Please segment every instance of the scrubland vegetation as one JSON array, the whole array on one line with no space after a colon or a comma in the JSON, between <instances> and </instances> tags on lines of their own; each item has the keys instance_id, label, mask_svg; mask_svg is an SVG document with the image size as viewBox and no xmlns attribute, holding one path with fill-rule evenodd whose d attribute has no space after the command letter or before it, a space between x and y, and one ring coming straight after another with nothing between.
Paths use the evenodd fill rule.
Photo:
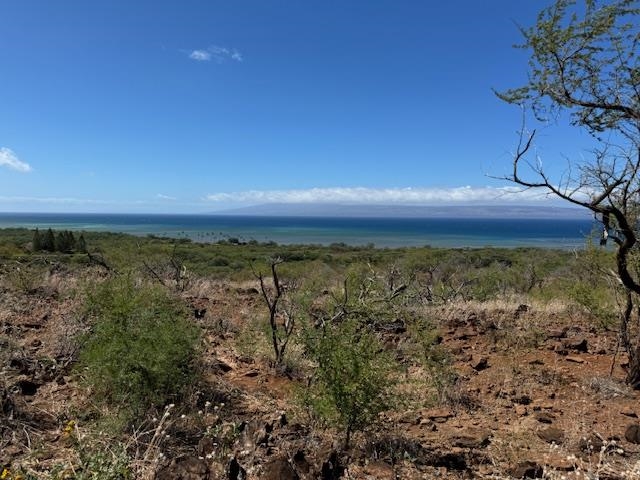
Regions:
<instances>
[{"instance_id":1,"label":"scrubland vegetation","mask_svg":"<svg viewBox=\"0 0 640 480\"><path fill-rule=\"evenodd\" d=\"M283 246L231 240L211 245L147 237L86 233L77 238L68 232L1 231L0 246L0 479L338 479L525 478L613 480L640 478L640 260L638 256L639 136L638 0L585 1L558 0L541 12L535 26L521 29L524 45L531 53L527 84L497 95L523 110L523 123L507 180L524 188L536 188L564 201L590 210L602 225L602 247L586 246L580 251L467 249ZM561 117L591 136L596 144L587 158L567 159L567 170L552 180L538 155L536 130L526 128L530 116L544 127Z\"/></svg>"},{"instance_id":2,"label":"scrubland vegetation","mask_svg":"<svg viewBox=\"0 0 640 480\"><path fill-rule=\"evenodd\" d=\"M615 252L590 245L579 251L531 249L465 249L286 246L252 243L197 244L186 241L84 232L87 253L33 251L33 230L5 230L0 233L0 461L3 479L264 478L629 478L640 477L638 392L624 384L628 356L617 337L625 298L613 273ZM636 316L628 332L637 336Z\"/></svg>"}]
</instances>

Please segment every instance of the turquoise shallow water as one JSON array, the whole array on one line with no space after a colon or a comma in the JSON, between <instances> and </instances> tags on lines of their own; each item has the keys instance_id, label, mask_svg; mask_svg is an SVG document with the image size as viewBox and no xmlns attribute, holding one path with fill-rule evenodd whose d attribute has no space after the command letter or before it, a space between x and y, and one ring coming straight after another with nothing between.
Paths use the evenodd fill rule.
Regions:
<instances>
[{"instance_id":1,"label":"turquoise shallow water","mask_svg":"<svg viewBox=\"0 0 640 480\"><path fill-rule=\"evenodd\" d=\"M244 241L256 240L261 242L272 241L283 244L328 244L340 242L351 245L373 244L379 247L421 246L428 245L436 247L517 247L580 248L585 245L587 237L593 229L593 222L587 219L524 219L502 218L368 218L286 217L208 215L79 214L36 214L0 213L0 228L19 227L121 232L137 235L154 235L178 238L190 238L195 241L210 242L232 237Z\"/></svg>"}]
</instances>

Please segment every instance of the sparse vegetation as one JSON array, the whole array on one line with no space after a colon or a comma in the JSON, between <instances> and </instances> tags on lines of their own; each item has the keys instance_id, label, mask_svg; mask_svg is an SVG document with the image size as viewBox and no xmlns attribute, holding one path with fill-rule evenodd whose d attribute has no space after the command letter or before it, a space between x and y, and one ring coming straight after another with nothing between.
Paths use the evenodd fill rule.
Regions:
<instances>
[{"instance_id":1,"label":"sparse vegetation","mask_svg":"<svg viewBox=\"0 0 640 480\"><path fill-rule=\"evenodd\" d=\"M2 233L0 265L2 297L0 347L0 453L0 461L11 475L27 478L179 478L182 467L221 476L243 468L259 478L270 470L270 458L294 455L288 463L302 479L349 473L354 478L379 475L367 465L384 464L401 478L439 475L456 479L463 470L491 472L496 479L508 476L514 465L536 448L554 453L538 435L537 417L563 429L566 453L594 431L605 439L624 435L625 417L611 411L620 408L633 410L638 394L623 386L625 354L618 352L607 312L615 311L620 288L602 274L615 265L614 252L591 249L576 252L528 249L464 249L285 246L270 244L201 244L167 239L86 233L92 261L87 254L32 251L33 231L11 230ZM612 449L604 455L576 456L575 465L585 469L637 468ZM273 331L264 310L277 296L270 258L287 259L274 265L281 290L273 317L282 362L274 369ZM295 317L295 328L282 331L287 312ZM557 465L548 459L549 476ZM564 401L581 407L566 410ZM583 423L591 415L598 423ZM40 460L43 451L53 460Z\"/></svg>"}]
</instances>

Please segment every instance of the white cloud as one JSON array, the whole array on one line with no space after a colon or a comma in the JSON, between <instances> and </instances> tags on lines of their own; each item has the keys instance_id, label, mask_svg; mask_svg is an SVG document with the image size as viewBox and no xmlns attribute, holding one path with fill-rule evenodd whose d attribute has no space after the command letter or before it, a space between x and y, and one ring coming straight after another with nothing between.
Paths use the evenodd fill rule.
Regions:
<instances>
[{"instance_id":1,"label":"white cloud","mask_svg":"<svg viewBox=\"0 0 640 480\"><path fill-rule=\"evenodd\" d=\"M268 203L307 203L344 204L391 204L426 205L460 203L526 202L546 200L550 197L540 190L523 190L517 186L495 187L478 187L464 186L448 188L399 188L378 189L358 187L348 188L319 188L288 190L271 190L263 191L255 190L239 192L217 193L207 195L204 199L211 202L225 202L253 204Z\"/></svg>"},{"instance_id":2,"label":"white cloud","mask_svg":"<svg viewBox=\"0 0 640 480\"><path fill-rule=\"evenodd\" d=\"M202 50L193 50L189 55L189 56L192 60L201 61L207 61L211 60L211 55L208 51Z\"/></svg>"},{"instance_id":3,"label":"white cloud","mask_svg":"<svg viewBox=\"0 0 640 480\"><path fill-rule=\"evenodd\" d=\"M175 197L170 196L162 194L161 195L160 193L156 195L157 198L163 200L169 200L173 201L178 199Z\"/></svg>"},{"instance_id":4,"label":"white cloud","mask_svg":"<svg viewBox=\"0 0 640 480\"><path fill-rule=\"evenodd\" d=\"M28 164L20 160L11 149L3 147L0 150L0 166L5 166L11 169L21 172L26 173L32 171L32 167Z\"/></svg>"},{"instance_id":5,"label":"white cloud","mask_svg":"<svg viewBox=\"0 0 640 480\"><path fill-rule=\"evenodd\" d=\"M238 50L214 45L212 45L205 49L197 49L190 52L188 56L193 60L198 61L207 61L214 60L218 63L222 63L227 60L232 60L238 62L243 62L243 55Z\"/></svg>"}]
</instances>

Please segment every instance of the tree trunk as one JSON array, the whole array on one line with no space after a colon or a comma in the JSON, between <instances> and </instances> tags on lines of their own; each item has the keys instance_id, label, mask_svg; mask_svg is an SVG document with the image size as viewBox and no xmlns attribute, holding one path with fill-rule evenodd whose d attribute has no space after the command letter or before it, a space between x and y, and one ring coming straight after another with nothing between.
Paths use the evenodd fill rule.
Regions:
<instances>
[{"instance_id":1,"label":"tree trunk","mask_svg":"<svg viewBox=\"0 0 640 480\"><path fill-rule=\"evenodd\" d=\"M638 347L635 352L629 352L629 368L627 373L626 382L629 386L636 390L640 390L640 347Z\"/></svg>"}]
</instances>

